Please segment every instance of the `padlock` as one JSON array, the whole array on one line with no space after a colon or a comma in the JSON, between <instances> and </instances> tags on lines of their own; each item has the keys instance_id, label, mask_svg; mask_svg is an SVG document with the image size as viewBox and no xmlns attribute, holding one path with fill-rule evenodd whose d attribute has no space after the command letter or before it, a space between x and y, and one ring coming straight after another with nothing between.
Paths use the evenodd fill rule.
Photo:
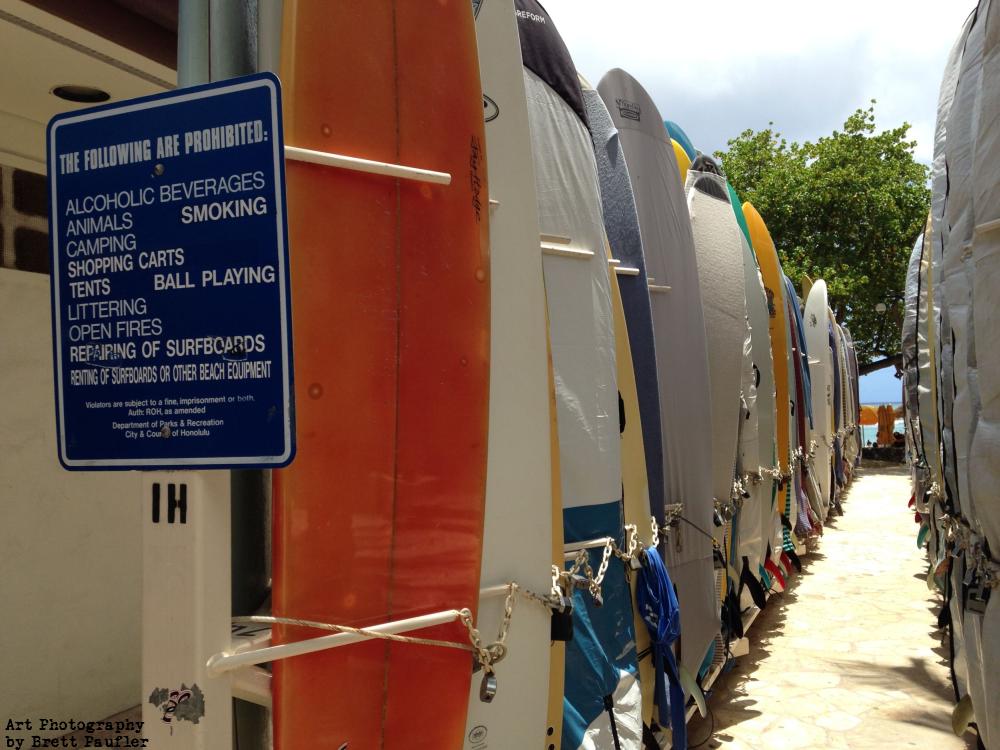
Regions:
<instances>
[{"instance_id":1,"label":"padlock","mask_svg":"<svg viewBox=\"0 0 1000 750\"><path fill-rule=\"evenodd\" d=\"M979 582L978 585L970 587L969 589L965 607L966 611L978 614L985 614L989 600L991 591L983 582Z\"/></svg>"},{"instance_id":2,"label":"padlock","mask_svg":"<svg viewBox=\"0 0 1000 750\"><path fill-rule=\"evenodd\" d=\"M593 592L592 591L592 596L595 606L602 607L604 603L602 593L598 590Z\"/></svg>"},{"instance_id":3,"label":"padlock","mask_svg":"<svg viewBox=\"0 0 1000 750\"><path fill-rule=\"evenodd\" d=\"M976 568L973 566L969 566L963 579L963 584L966 586L970 586L973 582L975 578L976 574Z\"/></svg>"},{"instance_id":4,"label":"padlock","mask_svg":"<svg viewBox=\"0 0 1000 750\"><path fill-rule=\"evenodd\" d=\"M551 614L550 635L550 641L570 642L573 638L573 609L572 600L567 597L562 597L561 600L562 609L554 609Z\"/></svg>"},{"instance_id":5,"label":"padlock","mask_svg":"<svg viewBox=\"0 0 1000 750\"><path fill-rule=\"evenodd\" d=\"M482 703L491 703L497 694L498 685L496 675L492 672L486 672L483 677L480 686L479 697Z\"/></svg>"},{"instance_id":6,"label":"padlock","mask_svg":"<svg viewBox=\"0 0 1000 750\"><path fill-rule=\"evenodd\" d=\"M714 570L725 570L727 567L725 560L722 555L721 551L717 548L713 549Z\"/></svg>"},{"instance_id":7,"label":"padlock","mask_svg":"<svg viewBox=\"0 0 1000 750\"><path fill-rule=\"evenodd\" d=\"M713 513L713 522L716 527L721 527L724 522L721 514L718 508L716 508Z\"/></svg>"}]
</instances>

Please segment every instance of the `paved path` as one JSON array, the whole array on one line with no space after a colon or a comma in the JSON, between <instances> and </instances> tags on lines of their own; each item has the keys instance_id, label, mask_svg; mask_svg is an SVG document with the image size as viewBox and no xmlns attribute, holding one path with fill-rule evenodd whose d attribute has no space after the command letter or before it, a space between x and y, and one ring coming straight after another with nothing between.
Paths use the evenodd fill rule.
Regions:
<instances>
[{"instance_id":1,"label":"paved path","mask_svg":"<svg viewBox=\"0 0 1000 750\"><path fill-rule=\"evenodd\" d=\"M689 743L693 747L759 750L906 748L945 750L967 748L966 743L952 734L949 724L953 698L947 663L947 648L936 629L937 599L925 584L926 564L924 552L916 547L916 527L906 505L910 492L908 473L902 467L873 466L861 469L850 489L843 517L835 517L814 549L803 559L804 570L783 594L775 595L750 629L751 653L737 660L737 666L717 682L709 702L712 713L707 719L694 718L689 728Z\"/></svg>"}]
</instances>

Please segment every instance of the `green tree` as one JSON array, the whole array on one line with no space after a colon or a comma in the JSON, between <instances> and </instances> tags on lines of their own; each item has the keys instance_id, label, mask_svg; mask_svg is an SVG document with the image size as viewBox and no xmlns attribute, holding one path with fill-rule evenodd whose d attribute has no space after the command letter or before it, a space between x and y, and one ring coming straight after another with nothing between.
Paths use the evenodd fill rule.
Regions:
<instances>
[{"instance_id":1,"label":"green tree","mask_svg":"<svg viewBox=\"0 0 1000 750\"><path fill-rule=\"evenodd\" d=\"M728 151L716 153L728 178L743 200L751 201L764 218L778 250L785 273L799 286L804 276L827 281L831 305L839 321L846 324L852 333L863 373L899 363L903 295L907 263L915 240L923 230L929 208L928 169L914 160L915 141L907 140L909 124L876 133L874 99L869 109L858 109L845 122L843 128L813 142L789 143L772 126L760 131L747 130L728 142Z\"/></svg>"}]
</instances>

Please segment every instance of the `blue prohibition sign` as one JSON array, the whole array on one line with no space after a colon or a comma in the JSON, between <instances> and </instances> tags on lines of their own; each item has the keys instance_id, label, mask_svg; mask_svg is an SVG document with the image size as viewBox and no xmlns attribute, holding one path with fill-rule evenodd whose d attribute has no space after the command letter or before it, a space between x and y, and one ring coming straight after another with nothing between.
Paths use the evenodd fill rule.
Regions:
<instances>
[{"instance_id":1,"label":"blue prohibition sign","mask_svg":"<svg viewBox=\"0 0 1000 750\"><path fill-rule=\"evenodd\" d=\"M291 322L280 87L274 75L260 74L59 115L49 122L47 137L54 375L59 459L66 469L189 469L284 466L294 458L295 448Z\"/></svg>"}]
</instances>

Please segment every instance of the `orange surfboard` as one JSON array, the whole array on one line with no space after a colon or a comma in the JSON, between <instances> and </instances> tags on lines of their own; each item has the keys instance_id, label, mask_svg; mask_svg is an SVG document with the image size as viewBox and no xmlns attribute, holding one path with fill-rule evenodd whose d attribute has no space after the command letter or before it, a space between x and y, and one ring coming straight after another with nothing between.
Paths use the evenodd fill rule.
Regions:
<instances>
[{"instance_id":1,"label":"orange surfboard","mask_svg":"<svg viewBox=\"0 0 1000 750\"><path fill-rule=\"evenodd\" d=\"M274 474L273 607L275 616L363 627L446 610L476 607L478 600L486 465L489 353L488 199L483 114L472 6L467 2L285 0L281 69L285 142L289 146L448 173L448 185L288 160L287 189L299 455L290 467ZM447 750L462 747L472 659L466 650L370 640L275 662L273 688L274 747L280 750L362 748ZM453 622L405 635L469 643L463 625ZM327 634L298 626L276 626L272 642L285 643Z\"/></svg>"}]
</instances>

